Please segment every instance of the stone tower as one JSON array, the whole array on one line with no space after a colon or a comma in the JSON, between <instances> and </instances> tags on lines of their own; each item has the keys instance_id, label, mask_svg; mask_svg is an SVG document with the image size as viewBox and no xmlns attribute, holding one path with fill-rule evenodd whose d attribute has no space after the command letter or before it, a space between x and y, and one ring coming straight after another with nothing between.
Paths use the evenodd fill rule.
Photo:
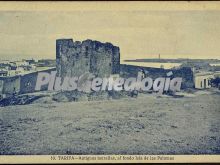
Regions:
<instances>
[{"instance_id":1,"label":"stone tower","mask_svg":"<svg viewBox=\"0 0 220 165\"><path fill-rule=\"evenodd\" d=\"M86 40L81 42L79 41L75 41L75 42L71 39L58 39L56 42L56 58L57 76L64 77L66 76L71 77L76 76L80 76L85 73L88 72L95 74L96 76L103 77L108 77L112 74L119 74L120 70L120 52L119 47L114 46L110 43L102 43L98 41Z\"/></svg>"}]
</instances>

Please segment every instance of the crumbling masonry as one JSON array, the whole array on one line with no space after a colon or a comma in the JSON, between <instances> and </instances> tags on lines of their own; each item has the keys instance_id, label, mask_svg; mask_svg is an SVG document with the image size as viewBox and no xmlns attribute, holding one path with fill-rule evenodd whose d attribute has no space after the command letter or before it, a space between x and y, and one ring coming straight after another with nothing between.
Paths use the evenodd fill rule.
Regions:
<instances>
[{"instance_id":1,"label":"crumbling masonry","mask_svg":"<svg viewBox=\"0 0 220 165\"><path fill-rule=\"evenodd\" d=\"M97 76L102 77L108 77L112 74L119 74L120 70L120 52L119 47L114 46L110 43L102 43L98 41L86 40L81 42L79 41L75 41L75 42L71 39L60 39L56 41L56 60L57 76L64 77L68 76L66 77L80 76L85 73L88 72L92 73Z\"/></svg>"}]
</instances>

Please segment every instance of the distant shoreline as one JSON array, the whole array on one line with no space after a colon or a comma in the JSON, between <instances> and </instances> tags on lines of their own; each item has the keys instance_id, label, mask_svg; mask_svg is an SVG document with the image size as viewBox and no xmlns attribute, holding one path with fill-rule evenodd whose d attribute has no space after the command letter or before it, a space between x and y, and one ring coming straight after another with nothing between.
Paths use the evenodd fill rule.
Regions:
<instances>
[{"instance_id":1,"label":"distant shoreline","mask_svg":"<svg viewBox=\"0 0 220 165\"><path fill-rule=\"evenodd\" d=\"M220 60L216 59L190 59L186 58L188 59L182 58L184 59L180 58L182 59L165 59L154 58L150 59L138 59L124 60L124 62L145 62L160 63L177 63L190 62L211 63L220 63Z\"/></svg>"}]
</instances>

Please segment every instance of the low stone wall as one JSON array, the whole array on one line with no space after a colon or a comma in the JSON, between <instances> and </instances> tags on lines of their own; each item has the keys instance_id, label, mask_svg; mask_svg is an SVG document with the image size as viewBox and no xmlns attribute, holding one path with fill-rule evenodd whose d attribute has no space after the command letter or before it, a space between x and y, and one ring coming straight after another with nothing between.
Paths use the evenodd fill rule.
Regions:
<instances>
[{"instance_id":1,"label":"low stone wall","mask_svg":"<svg viewBox=\"0 0 220 165\"><path fill-rule=\"evenodd\" d=\"M0 93L5 95L8 96L13 95L13 93L19 94L30 93L35 92L35 88L38 74L40 72L46 72L50 73L51 71L55 71L56 69L57 68L53 68L51 69L45 70L37 72L35 72L23 75L19 75L11 77L1 77L0 80L1 84L0 89L1 89ZM47 85L46 85L42 87L42 90L46 90L47 89Z\"/></svg>"},{"instance_id":2,"label":"low stone wall","mask_svg":"<svg viewBox=\"0 0 220 165\"><path fill-rule=\"evenodd\" d=\"M0 78L2 86L1 89L2 89L1 93L7 95L5 96L10 95L14 93L19 93L20 91L20 76L14 76L12 77L4 77Z\"/></svg>"},{"instance_id":3,"label":"low stone wall","mask_svg":"<svg viewBox=\"0 0 220 165\"><path fill-rule=\"evenodd\" d=\"M194 87L193 74L192 69L188 67L184 67L179 69L171 69L155 68L147 67L135 66L131 65L121 64L120 69L121 69L120 72L121 76L126 78L129 77L137 77L138 72L145 72L147 73L147 77L152 77L150 78L155 79L159 77L167 77L167 75L166 74L171 71L172 71L173 75L170 77L182 77L182 89L188 88L192 88Z\"/></svg>"},{"instance_id":4,"label":"low stone wall","mask_svg":"<svg viewBox=\"0 0 220 165\"><path fill-rule=\"evenodd\" d=\"M52 69L45 70L31 73L23 75L20 80L21 81L20 86L20 93L30 93L35 92L35 88L37 79L38 73L43 72L51 73L49 72L57 70L55 69L57 68L52 68ZM41 90L47 90L47 86L49 85L46 85L42 86Z\"/></svg>"}]
</instances>

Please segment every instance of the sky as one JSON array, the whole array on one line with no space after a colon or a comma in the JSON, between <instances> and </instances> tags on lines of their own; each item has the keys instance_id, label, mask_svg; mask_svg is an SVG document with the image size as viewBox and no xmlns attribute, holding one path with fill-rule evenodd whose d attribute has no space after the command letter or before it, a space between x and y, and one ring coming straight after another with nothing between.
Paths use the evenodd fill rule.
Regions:
<instances>
[{"instance_id":1,"label":"sky","mask_svg":"<svg viewBox=\"0 0 220 165\"><path fill-rule=\"evenodd\" d=\"M32 7L28 8L28 4L23 10L22 8L16 9L13 4L6 6L7 10L0 7L0 59L20 59L24 58L28 59L33 58L39 59L44 58L50 58L55 59L56 55L55 48L56 39L65 38L71 38L75 41L77 40L81 41L87 39L97 40L103 42L110 42L115 45L120 47L121 59L158 58L158 53L163 58L209 58L220 59L220 3L214 4L214 9L204 5L195 5L187 4L182 4L186 8L181 8L181 4L168 6L166 9L162 8L155 4L151 4L153 8L147 7L149 2L135 3L133 8L131 2L125 4L119 3L124 7L118 8L119 4L115 3L108 5L101 2L96 5L91 5L83 1L82 3L77 5L73 3L69 4L66 11L64 8L53 8L53 10L49 7L43 10L36 10Z\"/></svg>"}]
</instances>

